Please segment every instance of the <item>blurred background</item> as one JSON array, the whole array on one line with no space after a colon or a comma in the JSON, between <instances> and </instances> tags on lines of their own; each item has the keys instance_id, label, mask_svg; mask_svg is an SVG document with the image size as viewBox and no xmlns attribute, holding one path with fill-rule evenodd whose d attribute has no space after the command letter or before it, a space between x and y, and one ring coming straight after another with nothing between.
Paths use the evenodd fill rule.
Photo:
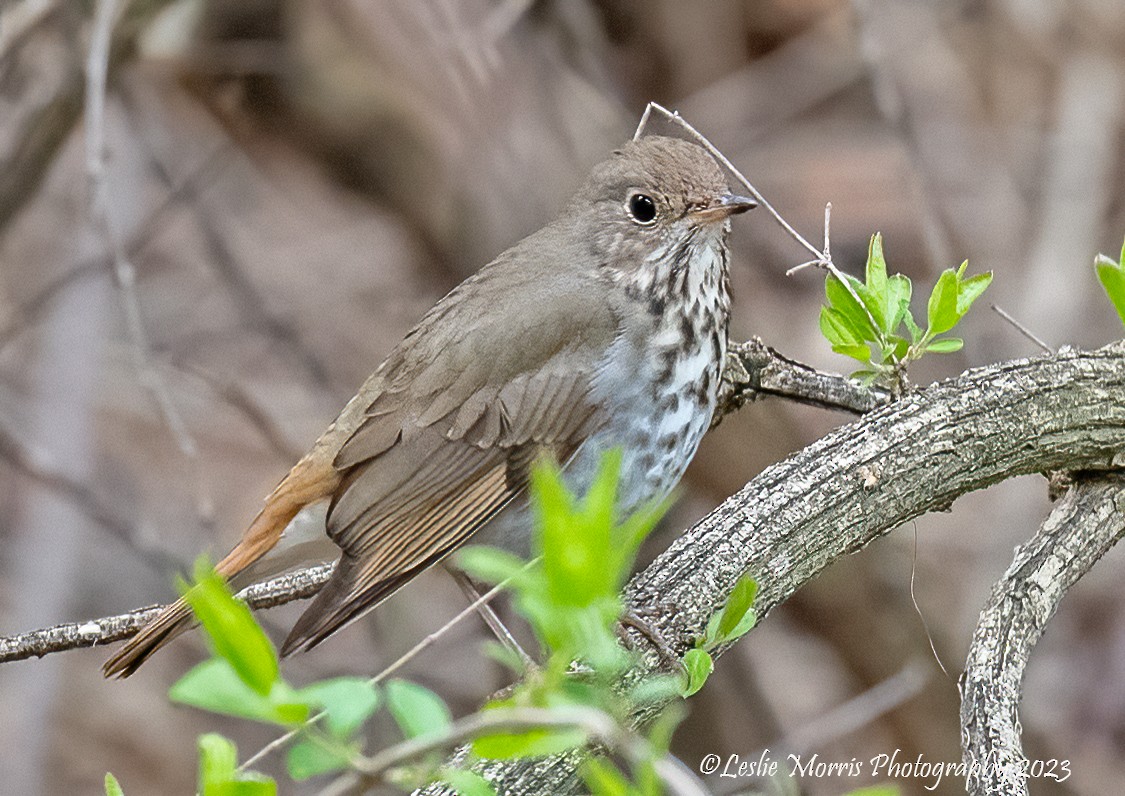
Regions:
<instances>
[{"instance_id":1,"label":"blurred background","mask_svg":"<svg viewBox=\"0 0 1125 796\"><path fill-rule=\"evenodd\" d=\"M649 99L677 109L713 141L808 239L820 242L825 203L833 202L832 251L842 269L860 271L870 234L881 230L890 267L914 279L917 310L940 270L970 260L970 273L993 269L996 282L966 321L964 351L915 366L918 384L1039 349L986 306L995 302L1051 345L1100 346L1123 332L1092 271L1095 252L1118 253L1125 231L1125 6L1117 0L646 0L289 0L139 0L122 3L108 43L104 107L84 89L95 2L8 0L0 5L0 635L120 612L169 599L173 579L200 551L225 552L281 476L417 318L448 289L558 212L589 167L630 136ZM1043 478L1023 478L960 500L950 513L918 520L832 567L723 658L676 739L675 750L694 769L703 754L816 753L829 762L880 755L959 761L957 685L940 670L929 642L955 679L989 588L1050 509ZM103 648L0 666L0 763L6 793L99 793L104 771L114 771L128 794L194 793L196 733L215 728L237 739L243 758L274 737L271 731L169 705L166 688L206 653L195 633L168 648L128 682L102 681ZM1114 793L1125 776L1125 611L1116 551L1070 593L1031 660L1022 714L1027 755L1071 760L1069 782L1034 782L1036 794ZM761 209L735 221L733 338L757 335L783 353L824 369L848 371L816 330L823 275L784 272L808 257ZM762 469L848 417L769 401L747 407L709 436L650 555ZM367 619L286 665L291 680L376 672L464 606L460 592L442 572L418 580ZM464 714L504 682L504 672L477 653L485 631L467 620L407 670ZM841 793L867 780L774 784L711 779L715 792ZM302 608L293 604L263 615L278 639ZM376 722L368 748L390 741L391 729ZM285 793L317 793L323 781L281 789ZM902 793L922 793L926 782L906 780ZM281 773L277 754L260 768ZM964 792L949 779L936 792Z\"/></svg>"}]
</instances>

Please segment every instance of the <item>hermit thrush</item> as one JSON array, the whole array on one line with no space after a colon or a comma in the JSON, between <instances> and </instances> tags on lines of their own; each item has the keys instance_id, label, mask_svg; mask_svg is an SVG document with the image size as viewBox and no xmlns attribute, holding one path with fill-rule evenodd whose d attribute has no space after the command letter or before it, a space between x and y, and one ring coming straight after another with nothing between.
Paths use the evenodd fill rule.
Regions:
<instances>
[{"instance_id":1,"label":"hermit thrush","mask_svg":"<svg viewBox=\"0 0 1125 796\"><path fill-rule=\"evenodd\" d=\"M586 487L603 453L615 447L623 451L620 514L668 493L681 477L712 419L726 349L729 308L728 250L729 216L755 207L754 200L731 194L721 170L704 148L675 138L647 137L627 144L597 167L558 219L516 244L440 300L405 337L270 496L238 544L216 567L226 577L236 576L273 549L299 510L327 501L327 533L343 552L333 576L300 618L282 647L283 654L314 646L466 542L485 525L492 542L526 548L527 526L513 530L507 519L527 520L520 510L532 462L546 454L561 463L573 489ZM105 674L126 676L188 624L191 615L182 600L169 606L105 665Z\"/></svg>"}]
</instances>

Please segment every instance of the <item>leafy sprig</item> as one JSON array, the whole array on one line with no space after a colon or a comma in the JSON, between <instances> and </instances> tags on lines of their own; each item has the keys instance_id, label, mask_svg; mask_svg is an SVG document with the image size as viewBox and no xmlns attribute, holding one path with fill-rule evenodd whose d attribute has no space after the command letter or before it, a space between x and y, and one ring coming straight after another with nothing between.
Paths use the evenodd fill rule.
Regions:
<instances>
[{"instance_id":1,"label":"leafy sprig","mask_svg":"<svg viewBox=\"0 0 1125 796\"><path fill-rule=\"evenodd\" d=\"M910 306L913 289L911 280L903 274L888 275L880 234L871 237L863 282L850 275L831 273L826 277L825 290L828 304L821 309L819 326L834 351L864 363L852 376L868 384L878 382L899 393L906 385L906 366L927 353L950 353L960 350L964 344L962 338L946 336L960 321L992 281L991 271L965 278L967 260L958 268L943 271L930 294L927 304L926 328L922 328L913 316Z\"/></svg>"},{"instance_id":2,"label":"leafy sprig","mask_svg":"<svg viewBox=\"0 0 1125 796\"><path fill-rule=\"evenodd\" d=\"M1125 324L1125 244L1123 244L1119 258L1116 262L1106 255L1098 254L1095 260L1095 272L1108 297L1115 308L1123 324Z\"/></svg>"}]
</instances>

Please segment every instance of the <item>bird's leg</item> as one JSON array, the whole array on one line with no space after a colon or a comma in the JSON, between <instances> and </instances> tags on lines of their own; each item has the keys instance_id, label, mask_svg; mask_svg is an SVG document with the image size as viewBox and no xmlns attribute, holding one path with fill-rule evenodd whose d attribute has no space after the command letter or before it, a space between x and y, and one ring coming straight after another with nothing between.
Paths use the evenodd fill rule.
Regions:
<instances>
[{"instance_id":1,"label":"bird's leg","mask_svg":"<svg viewBox=\"0 0 1125 796\"><path fill-rule=\"evenodd\" d=\"M492 632L498 641L517 655L526 669L530 670L536 668L536 663L526 651L520 645L489 604L481 603L476 609L482 619ZM451 566L445 566L447 570L460 587L470 602L475 602L481 599L481 594L473 582L464 572Z\"/></svg>"}]
</instances>

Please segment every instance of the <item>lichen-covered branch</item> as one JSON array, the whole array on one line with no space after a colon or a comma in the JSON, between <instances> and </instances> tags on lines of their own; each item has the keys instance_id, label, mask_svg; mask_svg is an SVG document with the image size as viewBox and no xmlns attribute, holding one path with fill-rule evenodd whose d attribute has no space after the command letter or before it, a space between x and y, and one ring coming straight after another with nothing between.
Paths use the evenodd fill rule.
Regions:
<instances>
[{"instance_id":1,"label":"lichen-covered branch","mask_svg":"<svg viewBox=\"0 0 1125 796\"><path fill-rule=\"evenodd\" d=\"M961 713L963 756L967 771L967 789L972 796L1025 796L1028 792L1028 762L1022 751L1018 713L1023 675L1029 656L1065 593L1125 534L1125 476L1105 475L1093 479L1079 478L1065 493L1035 536L1017 550L1012 564L994 588L977 624L961 683L962 700Z\"/></svg>"},{"instance_id":2,"label":"lichen-covered branch","mask_svg":"<svg viewBox=\"0 0 1125 796\"><path fill-rule=\"evenodd\" d=\"M96 646L131 637L160 612L162 606L150 606L115 616L79 623L69 623L7 637L0 639L0 663L42 656L54 652ZM328 581L335 564L325 564L282 575L244 589L238 595L254 609L267 608L312 596Z\"/></svg>"},{"instance_id":3,"label":"lichen-covered branch","mask_svg":"<svg viewBox=\"0 0 1125 796\"><path fill-rule=\"evenodd\" d=\"M979 368L913 393L831 433L783 461L769 467L682 536L627 586L626 598L675 651L683 653L703 631L710 616L723 605L737 579L747 572L760 582L756 610L761 618L840 556L858 550L881 535L924 513L948 507L957 497L1017 475L1058 470L1095 470L1125 466L1125 344L1120 343L1092 352L1073 351ZM567 793L574 785L572 758L488 763L482 771L506 794ZM642 677L661 664L655 653L631 676Z\"/></svg>"}]
</instances>

